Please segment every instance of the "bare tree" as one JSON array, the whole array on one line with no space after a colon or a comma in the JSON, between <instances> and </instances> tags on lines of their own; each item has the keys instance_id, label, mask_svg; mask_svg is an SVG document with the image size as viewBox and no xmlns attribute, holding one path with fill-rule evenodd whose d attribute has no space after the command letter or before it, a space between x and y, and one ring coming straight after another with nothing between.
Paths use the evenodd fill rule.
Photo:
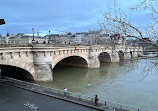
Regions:
<instances>
[{"instance_id":1,"label":"bare tree","mask_svg":"<svg viewBox=\"0 0 158 111\"><path fill-rule=\"evenodd\" d=\"M116 0L114 0L114 4L113 7L111 7L107 6L107 10L105 11L101 11L104 17L104 21L101 23L99 23L99 24L101 28L105 33L114 34L118 33L123 35L125 37L129 37L134 38L141 39L145 36L144 35L156 39L157 41L158 33L158 15L158 11L157 9L158 5L158 1L156 0L141 0L143 1L139 4L129 9L132 10L130 11L132 12L127 14L126 12L122 10L118 7L117 6ZM133 13L137 10L139 10L139 8L143 8L145 10L150 9L150 14L146 16L150 16L148 17L152 18L152 23L149 24L143 28L140 26L136 26L132 24L131 19L132 13ZM137 62L131 62L133 63L127 65L131 68L128 68L126 71L124 70L125 73L131 70L135 67L137 66ZM151 66L151 67L148 68L147 72L152 69L152 68L157 67L158 62L153 62ZM148 41L144 40L146 42L150 43L152 46L157 47L158 47L158 45L156 44L154 44ZM145 76L144 74L144 78L149 74L147 73L146 74Z\"/></svg>"},{"instance_id":2,"label":"bare tree","mask_svg":"<svg viewBox=\"0 0 158 111\"><path fill-rule=\"evenodd\" d=\"M143 7L143 9L146 9L144 10L149 9L150 9L150 14L149 14L152 18L154 23L152 24L155 25L158 23L158 17L157 19L158 11L158 7L157 9L158 5L158 1L156 0L143 0L140 2L141 3L131 8L131 10L138 10Z\"/></svg>"},{"instance_id":3,"label":"bare tree","mask_svg":"<svg viewBox=\"0 0 158 111\"><path fill-rule=\"evenodd\" d=\"M119 33L125 36L126 37L134 37L138 39L140 39L145 35L147 35L151 37L157 37L158 35L158 25L157 27L158 21L158 9L157 11L156 6L158 6L158 1L156 0L144 0L138 5L132 8L129 9L131 9L131 13L129 14L126 14L126 12L117 7L116 2L116 0L114 0L114 5L111 9L108 5L107 7L107 11L101 11L104 17L104 22L103 22L99 24L104 31L110 33ZM132 15L131 14L132 13L136 10L139 10L140 7L143 7L145 4L144 9L150 8L151 10L150 17L151 17L153 21L152 23L147 25L145 28L141 29L140 30L140 26L135 26L132 24L131 23L130 19Z\"/></svg>"},{"instance_id":4,"label":"bare tree","mask_svg":"<svg viewBox=\"0 0 158 111\"><path fill-rule=\"evenodd\" d=\"M138 10L142 8L145 10L149 10L150 11L148 15L146 16L150 16L148 17L152 18L152 23L148 24L145 28L145 30L146 34L152 37L151 39L154 38L154 39L158 37L158 0L143 0L140 2L141 3L131 8L132 11Z\"/></svg>"},{"instance_id":5,"label":"bare tree","mask_svg":"<svg viewBox=\"0 0 158 111\"><path fill-rule=\"evenodd\" d=\"M104 30L105 31L109 33L118 33L122 34L126 36L138 36L142 37L142 33L139 29L139 27L134 26L130 24L130 19L126 13L119 8L118 8L116 4L116 0L114 0L114 5L111 9L108 5L107 8L108 10L105 12L102 11L102 13L104 17L104 22L100 23L100 26L102 26ZM134 34L136 35L133 35Z\"/></svg>"}]
</instances>

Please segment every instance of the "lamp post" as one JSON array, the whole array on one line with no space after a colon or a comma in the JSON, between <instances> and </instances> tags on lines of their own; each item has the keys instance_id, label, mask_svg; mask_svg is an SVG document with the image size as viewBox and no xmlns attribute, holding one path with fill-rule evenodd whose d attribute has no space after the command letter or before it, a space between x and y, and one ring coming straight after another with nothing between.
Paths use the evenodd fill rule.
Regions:
<instances>
[{"instance_id":1,"label":"lamp post","mask_svg":"<svg viewBox=\"0 0 158 111\"><path fill-rule=\"evenodd\" d=\"M50 30L48 31L49 33L49 39L48 43L50 43Z\"/></svg>"},{"instance_id":2,"label":"lamp post","mask_svg":"<svg viewBox=\"0 0 158 111\"><path fill-rule=\"evenodd\" d=\"M33 41L32 39L33 43L35 41L34 36L34 28L32 28L33 36Z\"/></svg>"}]
</instances>

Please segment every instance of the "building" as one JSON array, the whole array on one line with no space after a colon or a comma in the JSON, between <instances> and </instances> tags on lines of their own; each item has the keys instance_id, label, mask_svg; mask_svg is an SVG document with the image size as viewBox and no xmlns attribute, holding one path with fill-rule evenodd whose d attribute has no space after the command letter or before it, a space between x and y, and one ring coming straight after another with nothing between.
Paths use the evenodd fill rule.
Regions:
<instances>
[{"instance_id":1,"label":"building","mask_svg":"<svg viewBox=\"0 0 158 111\"><path fill-rule=\"evenodd\" d=\"M64 34L50 34L43 37L39 36L34 36L34 43L38 43L55 44L69 44L86 45L96 44L109 45L114 45L125 44L125 37L124 37L120 34L104 34L103 35L102 30L90 30L87 32L72 33L68 32ZM19 33L16 35L9 35L9 33L6 33L8 34L4 37L0 38L0 43L5 43L22 44L29 44L33 43L33 36L27 35L21 34L23 33Z\"/></svg>"},{"instance_id":2,"label":"building","mask_svg":"<svg viewBox=\"0 0 158 111\"><path fill-rule=\"evenodd\" d=\"M22 34L13 35L9 35L9 33L6 33L8 34L4 37L0 38L0 42L2 45L2 43L17 44L31 44L33 39L33 36L26 35ZM35 35L35 42L38 43L42 43L46 40L45 39L44 37L36 37Z\"/></svg>"}]
</instances>

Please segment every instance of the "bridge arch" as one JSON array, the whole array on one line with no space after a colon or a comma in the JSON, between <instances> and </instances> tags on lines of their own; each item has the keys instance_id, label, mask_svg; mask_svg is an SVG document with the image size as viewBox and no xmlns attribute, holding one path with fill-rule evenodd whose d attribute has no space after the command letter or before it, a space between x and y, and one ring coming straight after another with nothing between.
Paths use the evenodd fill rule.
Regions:
<instances>
[{"instance_id":1,"label":"bridge arch","mask_svg":"<svg viewBox=\"0 0 158 111\"><path fill-rule=\"evenodd\" d=\"M52 69L58 64L65 64L74 66L83 67L88 67L88 59L86 57L77 55L72 55L70 56L58 57L54 59L54 61L52 63Z\"/></svg>"},{"instance_id":2,"label":"bridge arch","mask_svg":"<svg viewBox=\"0 0 158 111\"><path fill-rule=\"evenodd\" d=\"M111 56L108 52L103 52L99 54L98 59L100 62L111 62L112 61Z\"/></svg>"},{"instance_id":3,"label":"bridge arch","mask_svg":"<svg viewBox=\"0 0 158 111\"><path fill-rule=\"evenodd\" d=\"M27 72L29 73L27 74L31 74L29 75L32 80L33 81L34 81L35 75L35 71L32 67L32 66L23 62L12 59L4 59L6 60L1 60L0 63L1 67L5 66L8 67L12 67L21 69Z\"/></svg>"},{"instance_id":4,"label":"bridge arch","mask_svg":"<svg viewBox=\"0 0 158 111\"><path fill-rule=\"evenodd\" d=\"M123 61L124 59L124 52L121 50L118 51L119 61Z\"/></svg>"},{"instance_id":5,"label":"bridge arch","mask_svg":"<svg viewBox=\"0 0 158 111\"><path fill-rule=\"evenodd\" d=\"M5 65L0 65L1 73L2 76L8 77L20 80L27 81L35 81L32 75L27 71L21 68L15 66Z\"/></svg>"}]
</instances>

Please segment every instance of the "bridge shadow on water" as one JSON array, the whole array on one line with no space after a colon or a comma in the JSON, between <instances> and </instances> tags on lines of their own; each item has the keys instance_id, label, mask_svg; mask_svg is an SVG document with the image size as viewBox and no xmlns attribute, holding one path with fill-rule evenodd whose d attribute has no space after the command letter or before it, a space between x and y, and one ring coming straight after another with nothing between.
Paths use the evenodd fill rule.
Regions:
<instances>
[{"instance_id":1,"label":"bridge shadow on water","mask_svg":"<svg viewBox=\"0 0 158 111\"><path fill-rule=\"evenodd\" d=\"M4 76L16 79L26 81L34 81L33 77L32 76L29 72L25 70L14 66L4 65L0 65L1 73L2 76Z\"/></svg>"},{"instance_id":2,"label":"bridge shadow on water","mask_svg":"<svg viewBox=\"0 0 158 111\"><path fill-rule=\"evenodd\" d=\"M88 68L86 68L80 67L67 65L59 64L55 66L53 70L53 75L56 74L60 74L60 71L61 72L63 72L64 70L65 74L68 72L72 71L72 73L74 73L79 74L77 73L86 74L88 72ZM78 72L76 72L76 70L80 71ZM73 72L74 70L75 72ZM61 73L62 74L64 73L62 73Z\"/></svg>"}]
</instances>

